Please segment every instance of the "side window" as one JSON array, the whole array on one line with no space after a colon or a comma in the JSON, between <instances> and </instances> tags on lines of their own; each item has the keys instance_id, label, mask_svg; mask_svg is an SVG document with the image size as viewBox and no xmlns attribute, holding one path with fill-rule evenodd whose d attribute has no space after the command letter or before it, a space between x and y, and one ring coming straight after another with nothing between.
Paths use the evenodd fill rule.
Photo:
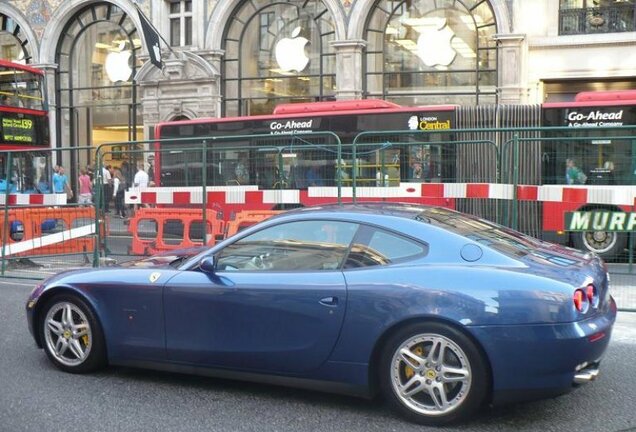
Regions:
<instances>
[{"instance_id":1,"label":"side window","mask_svg":"<svg viewBox=\"0 0 636 432\"><path fill-rule=\"evenodd\" d=\"M340 269L345 256L358 227L355 223L321 220L286 223L267 228L242 239L223 249L217 257L218 271L309 271L332 270Z\"/></svg>"},{"instance_id":2,"label":"side window","mask_svg":"<svg viewBox=\"0 0 636 432\"><path fill-rule=\"evenodd\" d=\"M351 247L351 251L345 264L346 269L383 265L386 265L396 261L412 258L425 254L427 251L424 245L396 234L374 228L367 228L367 232L360 236L358 242Z\"/></svg>"}]
</instances>

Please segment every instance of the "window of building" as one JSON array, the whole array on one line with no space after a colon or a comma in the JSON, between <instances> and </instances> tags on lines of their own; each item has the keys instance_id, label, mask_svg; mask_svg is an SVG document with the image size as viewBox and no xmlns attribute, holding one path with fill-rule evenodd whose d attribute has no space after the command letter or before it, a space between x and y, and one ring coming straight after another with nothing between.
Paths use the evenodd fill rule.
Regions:
<instances>
[{"instance_id":1,"label":"window of building","mask_svg":"<svg viewBox=\"0 0 636 432\"><path fill-rule=\"evenodd\" d=\"M171 46L179 47L182 46L192 46L193 24L193 19L192 0L170 0L169 5L170 39Z\"/></svg>"},{"instance_id":2,"label":"window of building","mask_svg":"<svg viewBox=\"0 0 636 432\"><path fill-rule=\"evenodd\" d=\"M633 0L560 0L559 21L559 34L561 35L627 32L635 31L636 13L636 2Z\"/></svg>"},{"instance_id":3,"label":"window of building","mask_svg":"<svg viewBox=\"0 0 636 432\"><path fill-rule=\"evenodd\" d=\"M57 142L64 147L97 146L105 142L114 143L135 140L143 140L143 133L140 104L136 95L137 86L133 78L141 65L138 55L141 49L141 41L132 19L121 8L106 2L84 7L68 21L63 30L56 48L56 62L58 66L56 73L56 102L59 112L57 119ZM94 152L78 152L79 160L63 162L74 168L94 163ZM109 152L102 163L119 167L125 159ZM71 171L69 178L77 178L77 173Z\"/></svg>"},{"instance_id":4,"label":"window of building","mask_svg":"<svg viewBox=\"0 0 636 432\"><path fill-rule=\"evenodd\" d=\"M24 64L31 63L31 56L29 46L29 42L21 28L12 18L0 13L0 58L11 61Z\"/></svg>"},{"instance_id":5,"label":"window of building","mask_svg":"<svg viewBox=\"0 0 636 432\"><path fill-rule=\"evenodd\" d=\"M320 0L290 0L286 2L271 2L263 0L251 0L238 6L226 27L223 39L225 54L223 61L223 73L224 115L229 116L265 114L271 113L277 104L291 102L309 102L335 98L335 52L331 44L335 36L335 24L327 8Z\"/></svg>"},{"instance_id":6,"label":"window of building","mask_svg":"<svg viewBox=\"0 0 636 432\"><path fill-rule=\"evenodd\" d=\"M472 105L496 102L497 70L497 50L493 36L497 30L493 11L488 1L482 0L433 1L425 0L397 1L380 0L375 5L366 25L366 39L368 43L365 58L365 89L367 97L379 97L404 105L457 104Z\"/></svg>"}]
</instances>

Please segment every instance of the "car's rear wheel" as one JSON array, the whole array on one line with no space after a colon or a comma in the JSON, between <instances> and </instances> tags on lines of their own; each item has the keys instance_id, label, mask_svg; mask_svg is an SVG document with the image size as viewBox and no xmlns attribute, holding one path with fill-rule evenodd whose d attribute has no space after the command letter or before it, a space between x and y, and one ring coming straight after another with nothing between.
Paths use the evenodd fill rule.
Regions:
<instances>
[{"instance_id":1,"label":"car's rear wheel","mask_svg":"<svg viewBox=\"0 0 636 432\"><path fill-rule=\"evenodd\" d=\"M427 425L441 425L460 420L470 415L483 403L487 394L489 382L488 369L480 351L468 337L454 328L439 323L422 323L405 327L394 334L386 343L382 354L380 368L380 381L383 393L390 404L410 420Z\"/></svg>"},{"instance_id":2,"label":"car's rear wheel","mask_svg":"<svg viewBox=\"0 0 636 432\"><path fill-rule=\"evenodd\" d=\"M84 373L94 371L106 365L105 345L101 326L90 308L79 298L69 295L61 295L51 299L44 308L40 325L41 339L48 358L59 368L70 373Z\"/></svg>"}]
</instances>

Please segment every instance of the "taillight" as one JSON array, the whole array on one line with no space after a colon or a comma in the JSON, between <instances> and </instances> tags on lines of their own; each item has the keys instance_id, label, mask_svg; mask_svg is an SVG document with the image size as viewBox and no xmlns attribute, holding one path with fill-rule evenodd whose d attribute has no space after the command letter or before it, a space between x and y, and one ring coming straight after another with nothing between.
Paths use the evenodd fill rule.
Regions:
<instances>
[{"instance_id":1,"label":"taillight","mask_svg":"<svg viewBox=\"0 0 636 432\"><path fill-rule=\"evenodd\" d=\"M587 312L589 306L589 302L586 293L581 289L577 289L574 293L573 299L576 310L583 313Z\"/></svg>"},{"instance_id":2,"label":"taillight","mask_svg":"<svg viewBox=\"0 0 636 432\"><path fill-rule=\"evenodd\" d=\"M586 294L588 301L593 308L599 307L598 306L599 302L599 298L598 293L596 288L593 284L589 284L586 288Z\"/></svg>"},{"instance_id":3,"label":"taillight","mask_svg":"<svg viewBox=\"0 0 636 432\"><path fill-rule=\"evenodd\" d=\"M581 288L577 289L574 293L573 298L574 305L577 311L584 313L588 311L589 307L595 308L598 307L599 299L598 292L596 288L593 284L588 284L585 288Z\"/></svg>"}]
</instances>

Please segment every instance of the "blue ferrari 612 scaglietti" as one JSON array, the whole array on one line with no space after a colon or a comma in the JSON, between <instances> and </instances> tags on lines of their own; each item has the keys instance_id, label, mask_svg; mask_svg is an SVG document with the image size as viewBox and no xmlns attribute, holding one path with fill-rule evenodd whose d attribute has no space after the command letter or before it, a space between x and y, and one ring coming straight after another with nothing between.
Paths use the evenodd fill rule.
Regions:
<instances>
[{"instance_id":1,"label":"blue ferrari 612 scaglietti","mask_svg":"<svg viewBox=\"0 0 636 432\"><path fill-rule=\"evenodd\" d=\"M52 277L34 289L27 302L28 325L37 343L59 369L77 373L90 372L107 364L149 368L258 381L367 396L381 392L388 402L409 419L426 424L443 424L464 418L483 405L558 395L597 377L600 361L608 345L617 308L609 293L606 267L598 257L534 239L484 220L441 208L402 204L377 203L296 209L260 223L215 246L138 260L117 267L71 271Z\"/></svg>"}]
</instances>

